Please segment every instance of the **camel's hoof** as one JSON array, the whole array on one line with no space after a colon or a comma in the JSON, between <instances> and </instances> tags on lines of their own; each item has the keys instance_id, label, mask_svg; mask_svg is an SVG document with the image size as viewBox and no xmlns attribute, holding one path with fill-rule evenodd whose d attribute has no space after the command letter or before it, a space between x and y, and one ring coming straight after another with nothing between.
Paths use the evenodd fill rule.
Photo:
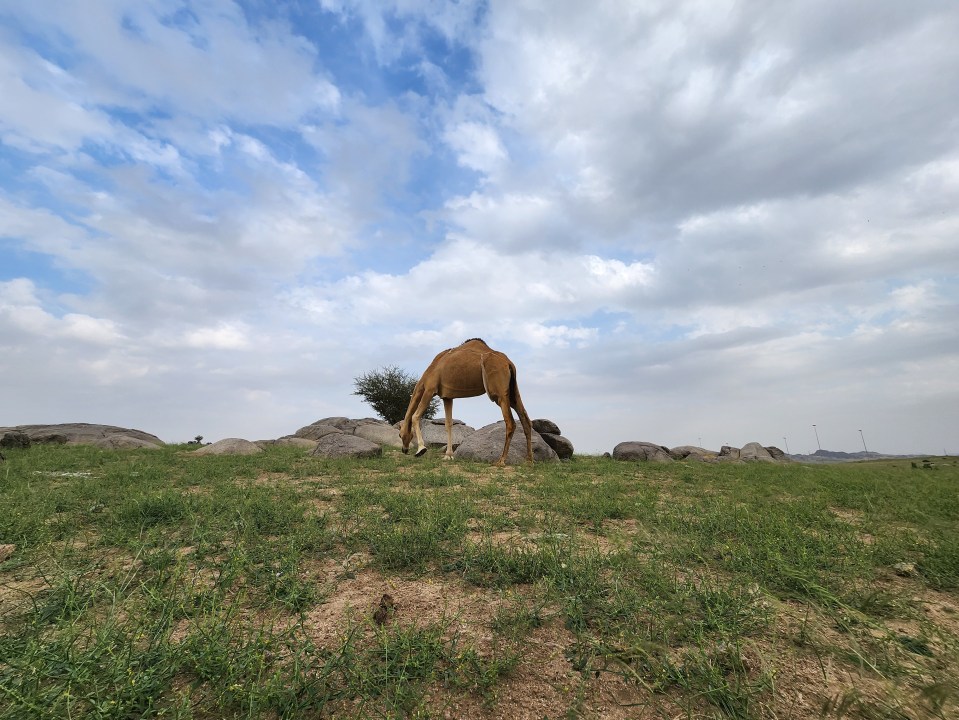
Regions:
<instances>
[{"instance_id":1,"label":"camel's hoof","mask_svg":"<svg viewBox=\"0 0 959 720\"><path fill-rule=\"evenodd\" d=\"M426 453L427 449L426 447L422 447L417 450L415 454L415 457L420 457Z\"/></svg>"},{"instance_id":2,"label":"camel's hoof","mask_svg":"<svg viewBox=\"0 0 959 720\"><path fill-rule=\"evenodd\" d=\"M444 454L444 460L449 460L449 461L453 460L453 456Z\"/></svg>"}]
</instances>

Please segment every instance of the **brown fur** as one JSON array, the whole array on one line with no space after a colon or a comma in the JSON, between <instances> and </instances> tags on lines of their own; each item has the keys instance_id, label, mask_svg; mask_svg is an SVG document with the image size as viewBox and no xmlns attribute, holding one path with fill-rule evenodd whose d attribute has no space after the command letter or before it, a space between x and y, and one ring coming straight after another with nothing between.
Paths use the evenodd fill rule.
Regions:
<instances>
[{"instance_id":1,"label":"brown fur","mask_svg":"<svg viewBox=\"0 0 959 720\"><path fill-rule=\"evenodd\" d=\"M496 465L505 464L515 426L511 408L516 410L523 427L527 442L527 462L533 462L531 424L521 399L516 380L516 367L505 354L491 349L482 339L473 338L456 347L443 351L436 356L415 386L408 409L400 427L400 433L404 452L408 451L414 432L418 443L417 457L427 450L422 438L419 421L434 396L439 396L443 401L448 442L445 456L452 459L452 402L454 398L474 397L485 394L501 408L506 426L506 436L503 452Z\"/></svg>"}]
</instances>

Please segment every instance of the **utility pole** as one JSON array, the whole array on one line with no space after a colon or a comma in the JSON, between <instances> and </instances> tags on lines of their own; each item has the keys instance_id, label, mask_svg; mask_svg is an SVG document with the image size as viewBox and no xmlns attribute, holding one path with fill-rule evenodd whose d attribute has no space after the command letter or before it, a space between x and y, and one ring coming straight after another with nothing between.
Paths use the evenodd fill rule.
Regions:
<instances>
[{"instance_id":1,"label":"utility pole","mask_svg":"<svg viewBox=\"0 0 959 720\"><path fill-rule=\"evenodd\" d=\"M786 448L786 453L789 454L790 454L788 446L788 442L785 436L783 436L784 443Z\"/></svg>"},{"instance_id":2,"label":"utility pole","mask_svg":"<svg viewBox=\"0 0 959 720\"><path fill-rule=\"evenodd\" d=\"M864 438L862 429L858 430L861 436L863 444L864 450L866 452L868 452Z\"/></svg>"},{"instance_id":3,"label":"utility pole","mask_svg":"<svg viewBox=\"0 0 959 720\"><path fill-rule=\"evenodd\" d=\"M811 426L813 427L817 442L817 446L819 450L821 450L821 446L818 435L818 431L815 423Z\"/></svg>"}]
</instances>

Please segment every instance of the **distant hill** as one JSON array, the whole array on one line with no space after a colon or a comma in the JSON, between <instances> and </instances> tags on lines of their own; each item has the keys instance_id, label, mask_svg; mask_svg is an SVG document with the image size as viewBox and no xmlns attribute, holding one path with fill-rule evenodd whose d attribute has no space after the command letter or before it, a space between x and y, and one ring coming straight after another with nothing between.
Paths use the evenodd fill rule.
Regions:
<instances>
[{"instance_id":1,"label":"distant hill","mask_svg":"<svg viewBox=\"0 0 959 720\"><path fill-rule=\"evenodd\" d=\"M916 455L892 455L874 452L861 451L852 453L819 449L815 453L806 455L802 454L789 454L790 459L800 462L819 463L847 462L864 460L885 459L917 457Z\"/></svg>"}]
</instances>

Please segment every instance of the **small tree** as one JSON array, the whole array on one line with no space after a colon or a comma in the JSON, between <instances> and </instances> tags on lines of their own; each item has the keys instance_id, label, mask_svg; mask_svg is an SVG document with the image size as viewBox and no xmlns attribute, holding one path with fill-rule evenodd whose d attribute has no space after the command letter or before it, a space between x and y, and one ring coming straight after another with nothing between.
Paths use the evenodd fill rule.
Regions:
<instances>
[{"instance_id":1,"label":"small tree","mask_svg":"<svg viewBox=\"0 0 959 720\"><path fill-rule=\"evenodd\" d=\"M387 366L376 371L372 371L359 376L354 379L355 390L353 394L361 396L370 404L376 413L391 425L403 419L418 379L395 366ZM438 408L438 400L434 397L423 417L428 418L434 417Z\"/></svg>"}]
</instances>

